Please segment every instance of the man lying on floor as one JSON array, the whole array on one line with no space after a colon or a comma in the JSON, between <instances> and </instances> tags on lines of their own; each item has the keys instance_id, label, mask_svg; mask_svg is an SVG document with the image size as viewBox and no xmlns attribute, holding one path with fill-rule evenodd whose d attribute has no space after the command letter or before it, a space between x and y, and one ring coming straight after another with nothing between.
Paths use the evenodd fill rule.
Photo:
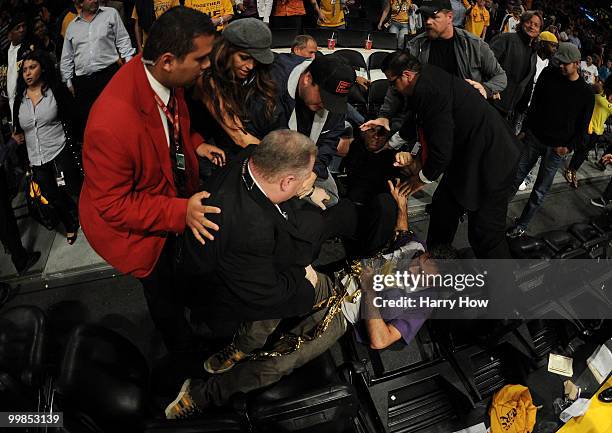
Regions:
<instances>
[{"instance_id":1,"label":"man lying on floor","mask_svg":"<svg viewBox=\"0 0 612 433\"><path fill-rule=\"evenodd\" d=\"M296 189L289 177L295 177L297 183L306 176L314 160L314 148L310 139L290 131L277 131L264 139L253 153L251 158L240 163L239 169L228 166L222 188L209 188L213 197L222 203L226 217L216 238L208 247L227 252L227 243L244 243L242 252L237 250L223 257L233 262L235 275L223 275L224 264L207 261L215 258L195 242L188 243L185 250L187 264L193 269L209 269L200 278L209 298L210 314L215 314L215 320L228 324L230 320L242 319L243 321L229 346L206 360L203 367L213 375L207 380L189 379L185 381L178 396L165 410L168 419L182 418L212 406L221 406L227 403L232 395L241 392L245 393L274 383L304 364L322 354L334 344L346 330L347 318L338 312L351 310L349 321L358 316L354 305L330 315L333 305L340 305L343 300L328 277L314 271L309 265L308 248L299 255L300 243L296 241L299 231L294 228L283 234L283 228L298 215L283 200L289 200ZM223 230L230 226L233 218L240 219L248 226L248 221L258 221L263 227L276 225L277 236L293 240L293 251L285 247L278 252L287 264L285 273L274 270L252 268L253 256L244 263L241 255L249 248L250 240L233 231L227 235L235 241L223 239ZM406 342L413 338L423 322L396 317L388 324L368 311L364 315L372 347L382 349L403 337ZM414 248L414 252L423 252L423 245L414 241L408 230L407 197L409 191L401 189L399 183L389 183L391 195L398 203L397 234L390 244ZM282 339L267 352L283 353L281 356L268 356L260 351L264 346L269 335L279 326L280 318L311 312L283 334L302 337L298 346L295 338ZM254 204L247 209L231 207L230 201L238 201L242 194L247 194L239 201L248 202L253 198L275 218L277 213L282 218L264 222L270 215L259 214L260 210ZM266 234L265 230L245 227L240 232ZM427 253L416 259L421 268L426 269ZM284 194L274 194L269 184L275 179L275 183ZM271 246L260 243L260 256L264 257ZM261 178L265 167L269 167L276 176ZM237 271L235 264L248 265L248 269ZM224 278L231 278L235 284L219 283ZM341 209L341 203L328 211ZM247 294L251 302L243 301ZM280 212L287 212L287 220ZM302 237L305 245L311 245Z\"/></svg>"}]
</instances>

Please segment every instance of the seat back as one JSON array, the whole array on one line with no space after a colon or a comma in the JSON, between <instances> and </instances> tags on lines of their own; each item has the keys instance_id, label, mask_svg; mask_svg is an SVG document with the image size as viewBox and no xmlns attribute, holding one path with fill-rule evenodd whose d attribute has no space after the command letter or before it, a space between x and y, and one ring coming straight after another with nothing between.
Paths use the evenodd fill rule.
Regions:
<instances>
[{"instance_id":1,"label":"seat back","mask_svg":"<svg viewBox=\"0 0 612 433\"><path fill-rule=\"evenodd\" d=\"M44 363L44 353L46 342L46 319L43 311L34 306L19 306L7 310L0 315L0 371L9 374L15 380L27 387L35 388L41 384L42 374Z\"/></svg>"},{"instance_id":2,"label":"seat back","mask_svg":"<svg viewBox=\"0 0 612 433\"><path fill-rule=\"evenodd\" d=\"M366 39L368 34L367 31L361 31L357 29L352 29L350 30L338 30L337 33L338 40L337 44L339 47L354 48L364 48Z\"/></svg>"},{"instance_id":3,"label":"seat back","mask_svg":"<svg viewBox=\"0 0 612 433\"><path fill-rule=\"evenodd\" d=\"M271 48L282 48L291 47L295 38L299 33L297 29L272 29L272 43Z\"/></svg>"},{"instance_id":4,"label":"seat back","mask_svg":"<svg viewBox=\"0 0 612 433\"><path fill-rule=\"evenodd\" d=\"M388 80L376 80L371 83L368 94L368 115L372 117L376 117L381 106L383 105L385 96L389 87Z\"/></svg>"},{"instance_id":5,"label":"seat back","mask_svg":"<svg viewBox=\"0 0 612 433\"><path fill-rule=\"evenodd\" d=\"M582 247L586 250L591 258L605 258L607 255L607 249L608 239L606 235L601 233L593 226L585 223L576 223L569 227L569 232L574 236L582 243Z\"/></svg>"},{"instance_id":6,"label":"seat back","mask_svg":"<svg viewBox=\"0 0 612 433\"><path fill-rule=\"evenodd\" d=\"M372 41L372 49L384 49L393 50L397 49L397 37L394 33L380 32L373 32L369 35Z\"/></svg>"},{"instance_id":7,"label":"seat back","mask_svg":"<svg viewBox=\"0 0 612 433\"><path fill-rule=\"evenodd\" d=\"M84 324L76 327L70 338L65 352L57 382L57 390L60 395L64 410L86 413L94 422L105 430L118 431L141 424L148 414L149 389L148 391L149 370L145 359L136 347L128 340L115 332L97 325Z\"/></svg>"},{"instance_id":8,"label":"seat back","mask_svg":"<svg viewBox=\"0 0 612 433\"><path fill-rule=\"evenodd\" d=\"M551 249L553 252L553 258L561 259L580 258L589 258L586 250L580 246L580 242L568 233L560 230L552 230L554 231L547 232L541 235L545 242Z\"/></svg>"},{"instance_id":9,"label":"seat back","mask_svg":"<svg viewBox=\"0 0 612 433\"><path fill-rule=\"evenodd\" d=\"M346 431L359 408L356 392L352 385L342 382L336 372L335 364L328 351L295 371L275 384L262 390L254 391L248 395L249 409L249 416L258 431L269 432L310 432L317 433Z\"/></svg>"},{"instance_id":10,"label":"seat back","mask_svg":"<svg viewBox=\"0 0 612 433\"><path fill-rule=\"evenodd\" d=\"M332 55L343 59L354 69L367 69L366 63L361 53L355 50L349 49L340 49L335 51Z\"/></svg>"},{"instance_id":11,"label":"seat back","mask_svg":"<svg viewBox=\"0 0 612 433\"><path fill-rule=\"evenodd\" d=\"M542 259L551 258L553 254L551 250L543 240L529 236L524 236L511 239L508 242L511 253L514 258L521 259Z\"/></svg>"},{"instance_id":12,"label":"seat back","mask_svg":"<svg viewBox=\"0 0 612 433\"><path fill-rule=\"evenodd\" d=\"M303 33L313 37L319 46L320 47L327 47L328 40L334 32L337 36L337 31L331 29L313 28L305 28Z\"/></svg>"},{"instance_id":13,"label":"seat back","mask_svg":"<svg viewBox=\"0 0 612 433\"><path fill-rule=\"evenodd\" d=\"M390 54L389 52L383 51L378 51L371 53L371 54L368 59L368 70L379 69L380 69L382 63L386 56Z\"/></svg>"}]
</instances>

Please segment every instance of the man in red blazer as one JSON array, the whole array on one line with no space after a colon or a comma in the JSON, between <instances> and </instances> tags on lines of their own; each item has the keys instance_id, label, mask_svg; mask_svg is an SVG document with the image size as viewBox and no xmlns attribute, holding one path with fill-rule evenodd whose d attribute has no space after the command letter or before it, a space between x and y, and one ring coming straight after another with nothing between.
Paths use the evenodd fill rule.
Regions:
<instances>
[{"instance_id":1,"label":"man in red blazer","mask_svg":"<svg viewBox=\"0 0 612 433\"><path fill-rule=\"evenodd\" d=\"M207 192L198 192L198 164L196 153L213 160L213 152L223 153L218 148L205 144L199 135L190 132L190 121L182 87L193 83L209 64L208 56L212 48L215 30L209 17L192 9L176 7L163 14L152 27L142 56L138 56L121 68L104 90L93 106L86 128L83 152L85 178L80 198L80 215L83 231L95 251L119 271L140 278L152 318L168 349L172 351L189 349L191 342L191 328L185 318L181 287L174 272L176 257L176 236L189 227L200 242L214 238L207 229L218 230L217 226L206 218L206 213L219 213L221 209L203 205L202 200L209 197Z\"/></svg>"}]
</instances>

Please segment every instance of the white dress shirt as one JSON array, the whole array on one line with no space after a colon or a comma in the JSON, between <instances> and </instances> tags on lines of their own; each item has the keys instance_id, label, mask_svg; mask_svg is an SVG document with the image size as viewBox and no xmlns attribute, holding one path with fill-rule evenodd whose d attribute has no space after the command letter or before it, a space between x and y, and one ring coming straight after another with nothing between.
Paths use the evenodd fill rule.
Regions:
<instances>
[{"instance_id":1,"label":"white dress shirt","mask_svg":"<svg viewBox=\"0 0 612 433\"><path fill-rule=\"evenodd\" d=\"M171 93L170 89L169 89L158 82L148 70L143 63L143 67L150 85L153 90L163 102L167 105L170 99ZM168 120L162 109L158 105L158 110L161 118L165 133L168 146L170 146L169 129Z\"/></svg>"},{"instance_id":2,"label":"white dress shirt","mask_svg":"<svg viewBox=\"0 0 612 433\"><path fill-rule=\"evenodd\" d=\"M63 81L71 88L73 76L86 76L102 70L110 66L119 59L119 55L127 61L131 59L135 51L131 44L131 40L118 12L114 8L100 7L91 21L86 21L80 13L69 25L66 30L60 64L60 69Z\"/></svg>"},{"instance_id":3,"label":"white dress shirt","mask_svg":"<svg viewBox=\"0 0 612 433\"><path fill-rule=\"evenodd\" d=\"M14 100L15 100L19 68L17 64L17 57L21 44L15 46L11 43L8 50L8 56L7 79L7 94L9 99L11 115L11 123L12 121L12 113Z\"/></svg>"}]
</instances>

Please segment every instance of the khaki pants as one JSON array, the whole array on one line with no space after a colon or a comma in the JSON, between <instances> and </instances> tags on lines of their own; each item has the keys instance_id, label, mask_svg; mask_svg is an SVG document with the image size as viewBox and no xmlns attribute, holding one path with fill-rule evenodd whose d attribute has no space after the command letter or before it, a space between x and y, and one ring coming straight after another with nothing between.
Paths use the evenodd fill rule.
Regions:
<instances>
[{"instance_id":1,"label":"khaki pants","mask_svg":"<svg viewBox=\"0 0 612 433\"><path fill-rule=\"evenodd\" d=\"M207 380L193 379L191 385L190 394L196 403L203 409L211 405L220 406L226 404L232 395L239 392L244 393L270 385L278 381L284 376L322 354L334 344L346 330L346 322L342 314L337 314L324 333L318 338L312 341L303 343L299 349L292 353L286 355L260 360L250 360L238 364L231 370L223 374L215 375ZM240 350L252 351L262 347L268 336L276 327L280 321L276 320L253 322L242 326L234 342ZM322 309L306 317L289 332L299 335L309 331L317 325L325 316L327 309ZM318 282L315 288L315 304L327 298L334 292L331 280L323 274L318 274Z\"/></svg>"}]
</instances>

